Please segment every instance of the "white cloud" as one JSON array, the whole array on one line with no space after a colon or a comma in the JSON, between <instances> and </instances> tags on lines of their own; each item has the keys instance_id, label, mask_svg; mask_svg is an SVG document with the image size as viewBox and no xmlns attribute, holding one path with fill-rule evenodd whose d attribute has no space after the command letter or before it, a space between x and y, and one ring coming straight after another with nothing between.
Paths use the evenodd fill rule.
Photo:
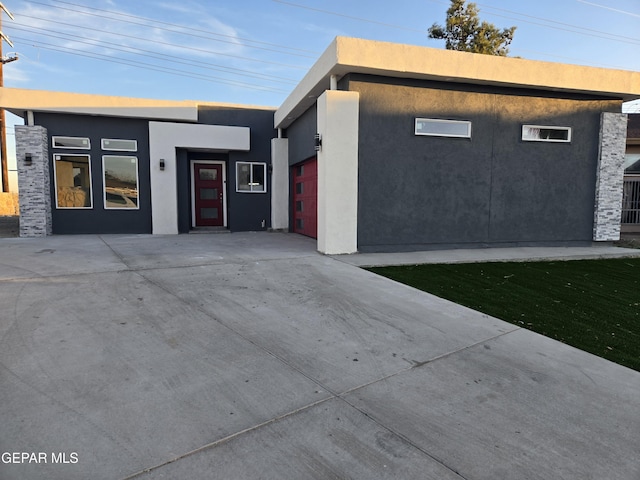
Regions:
<instances>
[{"instance_id":1,"label":"white cloud","mask_svg":"<svg viewBox=\"0 0 640 480\"><path fill-rule=\"evenodd\" d=\"M216 52L227 54L238 54L242 49L235 29L212 16L205 11L199 11L175 4L172 8L189 14L190 19L184 18L171 22L177 26L163 24L161 20L155 21L131 17L132 13L116 7L113 1L107 0L103 6L115 13L86 10L89 15L81 13L81 9L61 10L27 3L16 15L15 30L10 23L6 26L12 35L20 39L17 43L27 44L46 43L83 52L122 56L126 54L117 49L127 47L167 54L178 54L199 57L216 57ZM213 33L208 41L206 32ZM178 28L182 24L186 28ZM203 32L195 31L202 28ZM25 25L29 31L24 30Z\"/></svg>"},{"instance_id":2,"label":"white cloud","mask_svg":"<svg viewBox=\"0 0 640 480\"><path fill-rule=\"evenodd\" d=\"M28 84L30 78L25 68L17 62L13 62L4 66L3 71L3 78L5 84L16 85L23 85Z\"/></svg>"}]
</instances>

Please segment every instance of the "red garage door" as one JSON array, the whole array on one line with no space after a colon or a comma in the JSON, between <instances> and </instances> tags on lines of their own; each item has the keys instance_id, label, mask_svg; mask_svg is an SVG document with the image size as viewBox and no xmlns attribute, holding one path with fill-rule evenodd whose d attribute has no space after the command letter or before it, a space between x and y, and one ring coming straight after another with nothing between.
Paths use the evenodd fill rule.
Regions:
<instances>
[{"instance_id":1,"label":"red garage door","mask_svg":"<svg viewBox=\"0 0 640 480\"><path fill-rule=\"evenodd\" d=\"M317 238L317 158L313 158L292 167L293 191L293 232Z\"/></svg>"}]
</instances>

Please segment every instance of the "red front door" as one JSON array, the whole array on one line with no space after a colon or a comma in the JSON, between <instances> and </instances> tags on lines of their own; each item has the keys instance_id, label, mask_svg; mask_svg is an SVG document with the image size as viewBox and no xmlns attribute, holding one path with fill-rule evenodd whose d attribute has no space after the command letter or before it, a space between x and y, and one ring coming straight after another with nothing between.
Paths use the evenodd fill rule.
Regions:
<instances>
[{"instance_id":1,"label":"red front door","mask_svg":"<svg viewBox=\"0 0 640 480\"><path fill-rule=\"evenodd\" d=\"M223 226L224 222L223 199L224 199L223 184L223 170L221 164L214 164L194 163L194 196L195 226Z\"/></svg>"},{"instance_id":2,"label":"red front door","mask_svg":"<svg viewBox=\"0 0 640 480\"><path fill-rule=\"evenodd\" d=\"M298 165L292 166L293 192L293 232L317 238L317 159L313 158Z\"/></svg>"}]
</instances>

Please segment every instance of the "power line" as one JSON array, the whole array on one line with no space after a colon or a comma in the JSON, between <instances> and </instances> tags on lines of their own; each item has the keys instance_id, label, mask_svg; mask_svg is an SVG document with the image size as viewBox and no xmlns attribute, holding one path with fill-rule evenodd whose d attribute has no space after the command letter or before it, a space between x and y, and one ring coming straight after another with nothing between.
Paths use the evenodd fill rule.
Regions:
<instances>
[{"instance_id":1,"label":"power line","mask_svg":"<svg viewBox=\"0 0 640 480\"><path fill-rule=\"evenodd\" d=\"M502 16L494 13L489 13L492 15L533 24L557 29L590 36L594 33L605 36L606 37L599 36L599 38L604 38L612 40L625 42L630 41L634 43L640 43L640 39L610 33L597 30L556 21L540 17L533 16L495 7L480 4L476 4L486 9L500 11L513 14L527 18L531 18L537 20L568 27L575 29L583 30L590 33L581 32L537 23L506 16ZM609 37L615 37L613 38L607 38Z\"/></svg>"},{"instance_id":2,"label":"power line","mask_svg":"<svg viewBox=\"0 0 640 480\"><path fill-rule=\"evenodd\" d=\"M251 77L267 81L296 84L297 80L278 76L260 73L248 70L225 66L208 62L191 60L187 60L182 57L168 56L160 52L142 49L137 47L125 46L108 41L89 38L57 31L33 27L16 22L11 30L21 31L63 40L67 40L71 39L75 42L93 46L107 48L146 57L168 61L226 73L242 76Z\"/></svg>"},{"instance_id":3,"label":"power line","mask_svg":"<svg viewBox=\"0 0 640 480\"><path fill-rule=\"evenodd\" d=\"M640 14L633 13L618 9L609 7L607 6L594 3L583 0L577 0L578 2L589 5L616 12L621 13L625 15L632 16L640 18Z\"/></svg>"},{"instance_id":4,"label":"power line","mask_svg":"<svg viewBox=\"0 0 640 480\"><path fill-rule=\"evenodd\" d=\"M298 4L281 0L272 0L272 1L286 5L317 12L363 22L374 24L391 28L398 29L426 34L427 30L417 29L391 24L349 15L339 13Z\"/></svg>"},{"instance_id":5,"label":"power line","mask_svg":"<svg viewBox=\"0 0 640 480\"><path fill-rule=\"evenodd\" d=\"M529 18L549 23L549 24L535 22L512 16L488 12L488 14L498 17L513 20L547 28L574 33L585 36L601 38L608 40L616 41L626 43L640 44L640 39L619 35L579 26L530 15L516 12L509 10L493 7L476 2L476 5L483 8L483 11L492 10L508 13L522 17ZM442 0L429 0L433 3L447 5ZM561 26L548 25L555 24Z\"/></svg>"},{"instance_id":6,"label":"power line","mask_svg":"<svg viewBox=\"0 0 640 480\"><path fill-rule=\"evenodd\" d=\"M308 53L317 54L321 52L318 52L294 47L255 40L239 37L232 35L222 34L205 30L172 23L146 17L123 13L110 10L101 9L78 4L61 0L51 0L59 3L96 11L107 13L124 17L139 19L157 24L161 24L203 33L211 35L235 39L268 46ZM88 13L44 3L33 0L22 0L29 3L38 4L55 8L72 11L79 13L88 14Z\"/></svg>"},{"instance_id":7,"label":"power line","mask_svg":"<svg viewBox=\"0 0 640 480\"><path fill-rule=\"evenodd\" d=\"M155 29L170 32L176 34L189 36L227 44L237 45L235 46L241 45L245 47L278 53L292 56L316 59L315 55L309 55L291 52L253 45L244 44L238 41L223 40L209 36L200 35L162 27L145 23L136 22L129 20L118 19L108 16L85 12L77 10L71 10L76 13L101 18L147 27L151 26ZM44 4L30 0L23 0L26 2L31 3L35 3L65 10L70 10L66 8L57 6ZM148 19L147 22L159 23L152 19ZM179 26L180 29L187 29L187 27ZM197 31L194 29L190 29L188 30ZM291 47L283 47L288 49Z\"/></svg>"},{"instance_id":8,"label":"power line","mask_svg":"<svg viewBox=\"0 0 640 480\"><path fill-rule=\"evenodd\" d=\"M95 53L86 52L69 47L62 47L55 45L42 42L37 42L31 46L35 48L39 48L103 61L130 66L142 69L150 70L190 78L216 83L222 83L238 87L280 93L289 93L288 91L265 86L260 86L218 77L201 75L196 73L179 70L147 63L122 59L115 59L114 57ZM29 41L29 39L24 39L20 38L20 40Z\"/></svg>"},{"instance_id":9,"label":"power line","mask_svg":"<svg viewBox=\"0 0 640 480\"><path fill-rule=\"evenodd\" d=\"M178 46L174 43L167 42L129 35L122 33L115 33L103 30L92 28L91 31L102 33L109 35L116 36L168 46L188 50L214 55L229 57L240 60L244 60L261 63L291 68L306 70L308 67L263 60L232 54L225 53L213 50L204 49L196 47L190 47L182 45ZM50 23L71 27L75 29L87 29L87 27L48 19L19 13L18 15L21 17L44 21Z\"/></svg>"}]
</instances>

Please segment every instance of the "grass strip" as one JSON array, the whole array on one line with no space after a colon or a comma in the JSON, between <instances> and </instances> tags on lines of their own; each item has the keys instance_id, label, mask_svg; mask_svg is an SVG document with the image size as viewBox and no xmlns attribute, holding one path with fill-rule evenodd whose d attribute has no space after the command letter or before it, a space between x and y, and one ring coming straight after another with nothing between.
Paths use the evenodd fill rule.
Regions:
<instances>
[{"instance_id":1,"label":"grass strip","mask_svg":"<svg viewBox=\"0 0 640 480\"><path fill-rule=\"evenodd\" d=\"M373 272L552 338L633 369L640 371L640 259L606 259L544 262L509 262L378 267L367 269Z\"/></svg>"}]
</instances>

